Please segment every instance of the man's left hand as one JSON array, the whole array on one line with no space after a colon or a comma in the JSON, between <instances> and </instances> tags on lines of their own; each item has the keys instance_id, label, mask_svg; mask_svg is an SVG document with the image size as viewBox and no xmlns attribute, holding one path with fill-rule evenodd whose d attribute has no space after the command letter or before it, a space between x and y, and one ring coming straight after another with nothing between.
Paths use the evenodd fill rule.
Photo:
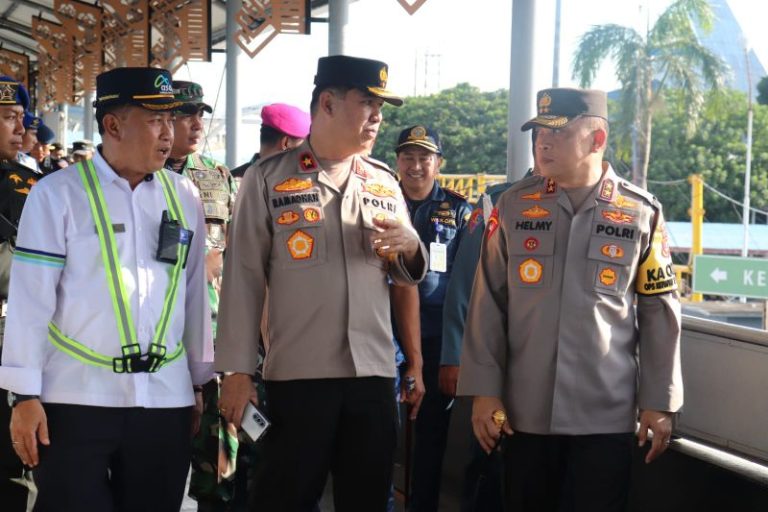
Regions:
<instances>
[{"instance_id":1,"label":"man's left hand","mask_svg":"<svg viewBox=\"0 0 768 512\"><path fill-rule=\"evenodd\" d=\"M425 392L425 386L423 380L422 371L420 367L409 366L405 372L401 380L400 401L409 404L408 413L410 420L415 420L421 405ZM413 389L409 392L407 388L407 377L413 377L414 381Z\"/></svg>"},{"instance_id":2,"label":"man's left hand","mask_svg":"<svg viewBox=\"0 0 768 512\"><path fill-rule=\"evenodd\" d=\"M373 232L370 237L371 243L378 256L384 258L395 257L400 254L402 254L406 262L413 260L418 253L419 249L419 239L417 234L397 220L384 219L386 220L373 219L374 225L383 231Z\"/></svg>"},{"instance_id":3,"label":"man's left hand","mask_svg":"<svg viewBox=\"0 0 768 512\"><path fill-rule=\"evenodd\" d=\"M639 446L643 447L647 439L649 429L653 433L652 444L645 458L645 464L650 463L664 452L668 447L672 432L672 421L673 413L661 411L646 410L642 410L640 416L640 425L638 433Z\"/></svg>"},{"instance_id":4,"label":"man's left hand","mask_svg":"<svg viewBox=\"0 0 768 512\"><path fill-rule=\"evenodd\" d=\"M460 367L457 365L441 365L439 369L438 380L440 390L445 396L456 397L458 379Z\"/></svg>"},{"instance_id":5,"label":"man's left hand","mask_svg":"<svg viewBox=\"0 0 768 512\"><path fill-rule=\"evenodd\" d=\"M195 399L195 403L193 407L192 416L191 436L194 437L198 432L200 428L202 415L204 410L203 394L202 390L195 390L194 395Z\"/></svg>"}]
</instances>

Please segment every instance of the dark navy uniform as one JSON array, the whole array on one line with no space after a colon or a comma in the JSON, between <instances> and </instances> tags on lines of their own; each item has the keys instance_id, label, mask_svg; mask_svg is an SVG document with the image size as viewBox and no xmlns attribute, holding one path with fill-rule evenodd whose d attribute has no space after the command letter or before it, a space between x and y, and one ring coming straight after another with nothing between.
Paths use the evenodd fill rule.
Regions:
<instances>
[{"instance_id":1,"label":"dark navy uniform","mask_svg":"<svg viewBox=\"0 0 768 512\"><path fill-rule=\"evenodd\" d=\"M442 308L455 257L464 227L471 215L471 207L464 196L451 190L442 188L436 181L430 194L424 201L413 201L406 198L411 220L421 239L428 248L434 241L446 245L446 272L429 271L419 286L422 354L423 358L423 376L426 392L416 421L414 455L412 510L435 510L438 499L443 456L446 444L452 398L441 393L438 384L442 338Z\"/></svg>"},{"instance_id":2,"label":"dark navy uniform","mask_svg":"<svg viewBox=\"0 0 768 512\"><path fill-rule=\"evenodd\" d=\"M447 272L428 271L426 277L419 285L422 338L442 337L442 308L449 279L461 236L460 232L469 219L472 209L464 196L449 189L443 188L436 182L429 197L423 201L406 200L412 222L420 237L427 247L434 241L447 245Z\"/></svg>"}]
</instances>

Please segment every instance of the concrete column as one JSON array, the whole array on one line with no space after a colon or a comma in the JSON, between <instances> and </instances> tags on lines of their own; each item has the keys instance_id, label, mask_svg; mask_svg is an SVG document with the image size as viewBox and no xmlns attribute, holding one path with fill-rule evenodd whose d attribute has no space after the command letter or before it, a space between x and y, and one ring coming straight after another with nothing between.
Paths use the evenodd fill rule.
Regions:
<instances>
[{"instance_id":1,"label":"concrete column","mask_svg":"<svg viewBox=\"0 0 768 512\"><path fill-rule=\"evenodd\" d=\"M93 92L89 92L83 95L83 126L84 138L87 140L94 141L94 132L95 114L93 106Z\"/></svg>"},{"instance_id":2,"label":"concrete column","mask_svg":"<svg viewBox=\"0 0 768 512\"><path fill-rule=\"evenodd\" d=\"M346 33L348 25L349 13L349 0L329 0L329 55L344 55L345 51Z\"/></svg>"},{"instance_id":3,"label":"concrete column","mask_svg":"<svg viewBox=\"0 0 768 512\"><path fill-rule=\"evenodd\" d=\"M531 142L530 132L520 132L520 126L535 114L535 106L533 84L533 48L535 21L535 0L513 0L512 5L511 54L508 118L507 177L510 181L519 180L532 165Z\"/></svg>"},{"instance_id":4,"label":"concrete column","mask_svg":"<svg viewBox=\"0 0 768 512\"><path fill-rule=\"evenodd\" d=\"M234 35L237 29L236 16L242 5L241 0L227 0L226 5L226 107L225 113L226 117L225 129L226 133L226 164L230 169L239 165L237 137L240 123L240 108L238 98L238 58L241 52L240 48L234 40Z\"/></svg>"}]
</instances>

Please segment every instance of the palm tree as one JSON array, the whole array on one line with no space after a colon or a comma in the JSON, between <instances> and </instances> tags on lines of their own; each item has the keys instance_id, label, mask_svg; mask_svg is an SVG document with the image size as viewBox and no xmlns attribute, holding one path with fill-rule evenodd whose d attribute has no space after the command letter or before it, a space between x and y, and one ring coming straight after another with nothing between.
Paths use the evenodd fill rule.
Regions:
<instances>
[{"instance_id":1,"label":"palm tree","mask_svg":"<svg viewBox=\"0 0 768 512\"><path fill-rule=\"evenodd\" d=\"M667 88L679 88L682 92L688 120L687 132L693 134L706 89L721 88L727 68L723 61L699 43L695 30L694 20L703 31L711 31L714 15L707 0L675 0L661 15L652 27L647 28L645 36L634 29L613 24L594 26L581 37L574 59L573 76L584 88L592 83L603 60L611 58L615 62L616 76L622 86L618 126L632 127L633 182L645 189L650 154L652 126L654 111L660 107L662 92ZM627 136L626 130L621 138L626 144Z\"/></svg>"}]
</instances>

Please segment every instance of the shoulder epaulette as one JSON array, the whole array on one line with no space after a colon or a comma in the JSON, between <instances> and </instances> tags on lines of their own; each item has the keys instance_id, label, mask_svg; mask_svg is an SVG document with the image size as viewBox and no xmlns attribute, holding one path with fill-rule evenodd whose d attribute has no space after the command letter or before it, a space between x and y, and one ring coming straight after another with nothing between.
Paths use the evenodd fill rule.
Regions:
<instances>
[{"instance_id":1,"label":"shoulder epaulette","mask_svg":"<svg viewBox=\"0 0 768 512\"><path fill-rule=\"evenodd\" d=\"M443 187L443 191L448 194L465 201L467 200L467 196L459 192L449 188Z\"/></svg>"},{"instance_id":2,"label":"shoulder epaulette","mask_svg":"<svg viewBox=\"0 0 768 512\"><path fill-rule=\"evenodd\" d=\"M373 166L385 171L390 174L394 176L395 172L385 163L379 160L373 158L369 156L362 156L362 159Z\"/></svg>"},{"instance_id":3,"label":"shoulder epaulette","mask_svg":"<svg viewBox=\"0 0 768 512\"><path fill-rule=\"evenodd\" d=\"M659 201L653 194L642 188L626 180L619 180L619 185L626 190L630 192L639 196L644 199L653 206L659 206Z\"/></svg>"},{"instance_id":4,"label":"shoulder epaulette","mask_svg":"<svg viewBox=\"0 0 768 512\"><path fill-rule=\"evenodd\" d=\"M277 161L278 159L285 158L289 155L293 154L296 149L291 150L278 152L273 154L266 157L260 157L255 163L257 167L261 167L270 162Z\"/></svg>"},{"instance_id":5,"label":"shoulder epaulette","mask_svg":"<svg viewBox=\"0 0 768 512\"><path fill-rule=\"evenodd\" d=\"M525 177L511 184L509 190L517 191L538 186L539 187L545 183L546 179L540 176L531 175L533 176Z\"/></svg>"}]
</instances>

